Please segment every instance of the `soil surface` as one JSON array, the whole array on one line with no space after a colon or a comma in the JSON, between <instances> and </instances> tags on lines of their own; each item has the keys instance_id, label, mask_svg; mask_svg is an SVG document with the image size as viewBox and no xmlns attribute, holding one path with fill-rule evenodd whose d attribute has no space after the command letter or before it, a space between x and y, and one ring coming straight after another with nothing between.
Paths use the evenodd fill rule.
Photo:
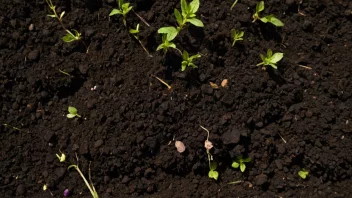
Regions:
<instances>
[{"instance_id":1,"label":"soil surface","mask_svg":"<svg viewBox=\"0 0 352 198\"><path fill-rule=\"evenodd\" d=\"M199 69L187 68L185 72L180 71L181 57L177 51L171 49L166 56L155 50L161 41L157 28L176 24L172 11L180 6L179 0L133 0L134 12L147 21L150 27L145 24L131 11L127 17L127 30L120 16L107 17L111 10L118 6L114 0L94 0L56 1L57 13L66 12L62 23L68 28L80 31L83 38L81 42L65 43L60 39L65 33L57 19L46 16L50 10L44 0L2 0L0 4L0 173L0 197L63 197L63 191L68 188L72 197L92 197L79 174L74 169L66 170L70 164L77 164L88 179L90 169L91 179L100 197L334 197L352 197L352 99L352 52L352 2L344 0L266 0L263 15L273 14L285 23L283 29L259 22L251 23L257 0L240 0L231 11L232 0L202 0L197 16L205 23L204 29L190 25L183 29L174 41L179 49L186 50L192 55L199 53L203 56L195 62ZM279 62L277 71L271 69L263 70L255 65L261 62L260 56L270 48L275 52L284 52L284 59ZM200 124L210 131L209 139L215 146L209 151L218 164L219 180L208 179L208 159L204 144L207 134ZM232 161L241 155L252 158L244 173L231 167ZM139 44L127 31L140 23L140 39L154 57L148 57ZM230 35L232 28L245 31L244 39L232 47ZM66 119L68 106L75 106L82 118ZM177 153L174 140L182 141L186 147L186 152ZM310 172L305 181L296 174L303 168ZM60 151L66 155L66 163L60 163L56 156ZM172 86L171 91L153 76L159 77ZM224 79L229 80L226 87L219 86ZM43 184L48 185L48 191L43 191ZM217 89L209 82L219 85ZM227 184L238 180L238 184ZM85 45L90 47L87 54Z\"/></svg>"}]
</instances>

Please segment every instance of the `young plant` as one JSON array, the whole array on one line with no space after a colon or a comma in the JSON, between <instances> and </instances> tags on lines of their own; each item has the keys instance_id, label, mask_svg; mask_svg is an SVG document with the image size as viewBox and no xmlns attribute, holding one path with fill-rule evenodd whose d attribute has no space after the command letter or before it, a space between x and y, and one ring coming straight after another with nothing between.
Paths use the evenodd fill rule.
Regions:
<instances>
[{"instance_id":1,"label":"young plant","mask_svg":"<svg viewBox=\"0 0 352 198\"><path fill-rule=\"evenodd\" d=\"M174 9L174 13L178 26L177 28L178 32L182 29L187 22L188 22L198 27L204 27L204 25L202 21L196 18L196 12L198 11L200 3L199 4L199 0L194 0L188 4L186 0L181 0L181 10L182 14L176 9Z\"/></svg>"},{"instance_id":2,"label":"young plant","mask_svg":"<svg viewBox=\"0 0 352 198\"><path fill-rule=\"evenodd\" d=\"M166 54L169 48L172 48L178 50L176 47L176 45L172 42L168 40L168 35L166 34L162 34L162 44L161 44L157 47L156 51L158 51L162 49L164 53L164 55Z\"/></svg>"},{"instance_id":3,"label":"young plant","mask_svg":"<svg viewBox=\"0 0 352 198\"><path fill-rule=\"evenodd\" d=\"M71 119L69 118L80 117L78 118L82 117L77 113L77 109L75 107L69 106L68 109L69 114L67 114L67 118L68 118Z\"/></svg>"},{"instance_id":4,"label":"young plant","mask_svg":"<svg viewBox=\"0 0 352 198\"><path fill-rule=\"evenodd\" d=\"M237 40L238 41L243 40L244 32L245 31L238 31L234 29L231 30L231 34L233 41L232 46L234 46Z\"/></svg>"},{"instance_id":5,"label":"young plant","mask_svg":"<svg viewBox=\"0 0 352 198\"><path fill-rule=\"evenodd\" d=\"M61 152L61 156L58 154L56 154L56 155L60 162L65 162L66 158L66 155L60 151Z\"/></svg>"},{"instance_id":6,"label":"young plant","mask_svg":"<svg viewBox=\"0 0 352 198\"><path fill-rule=\"evenodd\" d=\"M118 4L118 9L114 9L110 12L109 16L118 15L122 15L123 19L123 22L126 27L126 18L127 14L131 11L133 7L129 5L131 4L128 2L125 3L124 0L117 0Z\"/></svg>"},{"instance_id":7,"label":"young plant","mask_svg":"<svg viewBox=\"0 0 352 198\"><path fill-rule=\"evenodd\" d=\"M185 71L186 67L188 67L197 68L197 67L193 62L193 60L201 57L201 55L199 54L194 55L190 57L189 56L188 52L184 50L182 54L183 62L182 60L181 67L181 71Z\"/></svg>"},{"instance_id":8,"label":"young plant","mask_svg":"<svg viewBox=\"0 0 352 198\"><path fill-rule=\"evenodd\" d=\"M274 55L271 49L268 49L266 58L265 55L261 54L260 55L261 58L263 62L262 62L256 65L259 66L261 66L262 65L263 70L266 70L266 66L271 66L272 68L277 69L277 67L276 63L278 62L283 58L284 54L282 53L275 53Z\"/></svg>"},{"instance_id":9,"label":"young plant","mask_svg":"<svg viewBox=\"0 0 352 198\"><path fill-rule=\"evenodd\" d=\"M238 1L239 0L235 0L231 7L230 8L231 11L237 3Z\"/></svg>"},{"instance_id":10,"label":"young plant","mask_svg":"<svg viewBox=\"0 0 352 198\"><path fill-rule=\"evenodd\" d=\"M261 18L258 14L264 10L264 1L259 1L256 6L256 10L253 16L253 24L256 20L260 20L265 23L269 22L278 27L280 27L284 26L284 23L282 22L271 14L272 15L268 15Z\"/></svg>"},{"instance_id":11,"label":"young plant","mask_svg":"<svg viewBox=\"0 0 352 198\"><path fill-rule=\"evenodd\" d=\"M130 34L132 34L134 37L140 44L143 49L148 55L150 57L152 57L149 53L148 51L144 46L139 38L139 24L137 24L136 29L131 29L129 30Z\"/></svg>"},{"instance_id":12,"label":"young plant","mask_svg":"<svg viewBox=\"0 0 352 198\"><path fill-rule=\"evenodd\" d=\"M94 186L92 182L90 180L90 184L87 180L84 175L79 168L78 165L70 165L68 168L68 170L72 168L73 168L77 171L84 181L90 192L93 197L94 198L99 198L97 191L96 191ZM90 169L89 171L89 181L90 179Z\"/></svg>"},{"instance_id":13,"label":"young plant","mask_svg":"<svg viewBox=\"0 0 352 198\"><path fill-rule=\"evenodd\" d=\"M306 179L309 174L309 172L307 170L303 169L299 171L298 174L302 179Z\"/></svg>"},{"instance_id":14,"label":"young plant","mask_svg":"<svg viewBox=\"0 0 352 198\"><path fill-rule=\"evenodd\" d=\"M244 158L241 156L240 156L232 163L232 167L234 168L238 168L239 167L242 173L243 172L244 172L246 168L245 162L246 163L247 163L251 161L251 158Z\"/></svg>"},{"instance_id":15,"label":"young plant","mask_svg":"<svg viewBox=\"0 0 352 198\"><path fill-rule=\"evenodd\" d=\"M217 164L214 160L213 162L213 158L210 152L210 149L214 147L213 146L212 142L209 141L209 137L210 133L206 128L200 125L200 127L206 131L207 133L207 139L205 141L204 146L206 149L207 154L208 158L209 168L210 169L208 173L208 177L217 180L219 175L220 174L216 171L217 165Z\"/></svg>"},{"instance_id":16,"label":"young plant","mask_svg":"<svg viewBox=\"0 0 352 198\"><path fill-rule=\"evenodd\" d=\"M219 175L220 174L216 171L217 165L217 163L213 161L213 162L210 163L210 171L208 172L208 176L209 178L217 180Z\"/></svg>"},{"instance_id":17,"label":"young plant","mask_svg":"<svg viewBox=\"0 0 352 198\"><path fill-rule=\"evenodd\" d=\"M62 39L63 41L68 43L70 42L77 41L81 40L81 33L80 33L76 30L73 29L72 31L68 30L63 24L63 21L62 21L64 14L65 16L65 11L61 12L59 16L57 12L56 11L56 7L57 6L53 5L52 0L46 0L46 4L47 3L49 7L52 12L52 14L50 14L46 15L53 18L57 18L60 23L62 27L66 32L66 35L62 37Z\"/></svg>"}]
</instances>

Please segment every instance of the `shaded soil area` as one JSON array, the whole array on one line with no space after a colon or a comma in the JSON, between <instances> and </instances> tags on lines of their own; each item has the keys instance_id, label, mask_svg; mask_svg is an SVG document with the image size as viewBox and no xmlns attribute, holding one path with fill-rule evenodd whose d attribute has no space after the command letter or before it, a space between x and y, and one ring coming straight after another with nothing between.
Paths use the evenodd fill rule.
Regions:
<instances>
[{"instance_id":1,"label":"shaded soil area","mask_svg":"<svg viewBox=\"0 0 352 198\"><path fill-rule=\"evenodd\" d=\"M352 2L344 0L266 0L264 14L273 14L285 23L283 29L259 22L251 23L257 0L239 0L233 11L229 9L233 1L207 0L202 1L197 15L205 25L204 29L190 25L182 30L175 43L179 49L186 50L191 54L201 53L202 57L196 61L198 69L188 69L184 72L180 72L181 58L177 51L170 51L166 56L155 50L161 42L161 36L157 32L157 28L176 24L172 9L181 7L178 0L131 0L134 11L149 23L149 28L131 11L127 17L128 28L134 27L140 22L141 40L154 57L148 57L139 44L129 33L118 16L108 17L111 10L117 6L116 1L88 0L65 1L61 0L56 1L58 13L66 12L63 22L67 28L80 31L83 37L82 42L66 44L60 39L65 33L58 21L47 16L49 10L45 0L1 0L0 12L0 197L62 197L64 189L69 188L72 197L90 197L88 189L76 171L66 169L70 164L77 163L87 178L90 164L91 178L100 197L327 197L351 197L352 155L352 82L352 12ZM277 72L271 69L263 70L255 65L261 62L260 55L270 48L275 52L284 52L284 59L279 62ZM208 178L208 160L204 144L207 134L199 125L206 127L210 132L210 140L214 146L210 151L218 166L219 177L217 181ZM244 173L231 167L232 162L239 154L252 159ZM232 47L230 33L232 28L245 31L244 39ZM66 119L68 105L76 107L82 118ZM177 153L173 140L182 141L186 147L185 153ZM296 173L303 168L309 171L309 177L303 181ZM60 163L55 155L61 152L66 153L67 163ZM173 87L169 90L153 76L161 78ZM229 80L226 87L219 86L224 79ZM211 87L210 82L219 85L218 89ZM48 184L49 190L43 191L43 184ZM90 48L86 54L83 42ZM242 181L237 184L227 184L235 181Z\"/></svg>"}]
</instances>

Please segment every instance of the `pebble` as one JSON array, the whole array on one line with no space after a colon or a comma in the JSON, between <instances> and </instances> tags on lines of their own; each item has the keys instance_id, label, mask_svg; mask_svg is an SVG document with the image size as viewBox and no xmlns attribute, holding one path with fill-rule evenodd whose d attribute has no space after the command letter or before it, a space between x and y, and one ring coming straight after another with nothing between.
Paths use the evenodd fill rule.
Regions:
<instances>
[{"instance_id":1,"label":"pebble","mask_svg":"<svg viewBox=\"0 0 352 198\"><path fill-rule=\"evenodd\" d=\"M123 184L127 184L130 180L131 179L127 176L124 176L121 182Z\"/></svg>"},{"instance_id":2,"label":"pebble","mask_svg":"<svg viewBox=\"0 0 352 198\"><path fill-rule=\"evenodd\" d=\"M262 185L266 183L267 183L268 179L268 176L264 174L261 174L257 176L256 181L256 185Z\"/></svg>"},{"instance_id":3,"label":"pebble","mask_svg":"<svg viewBox=\"0 0 352 198\"><path fill-rule=\"evenodd\" d=\"M39 51L38 50L34 50L30 52L29 51L27 58L30 60L34 61L38 59L39 57Z\"/></svg>"},{"instance_id":4,"label":"pebble","mask_svg":"<svg viewBox=\"0 0 352 198\"><path fill-rule=\"evenodd\" d=\"M289 5L291 5L296 1L292 0L286 0L286 4Z\"/></svg>"},{"instance_id":5,"label":"pebble","mask_svg":"<svg viewBox=\"0 0 352 198\"><path fill-rule=\"evenodd\" d=\"M281 144L277 146L278 151L280 154L284 154L286 151L285 147L283 147L285 146Z\"/></svg>"},{"instance_id":6,"label":"pebble","mask_svg":"<svg viewBox=\"0 0 352 198\"><path fill-rule=\"evenodd\" d=\"M224 144L229 144L233 143L236 144L240 141L240 137L241 133L238 129L233 129L230 131L228 131L224 133L221 137L222 140Z\"/></svg>"},{"instance_id":7,"label":"pebble","mask_svg":"<svg viewBox=\"0 0 352 198\"><path fill-rule=\"evenodd\" d=\"M16 190L16 194L22 196L20 195L24 195L26 190L25 186L22 184L21 184L17 186Z\"/></svg>"},{"instance_id":8,"label":"pebble","mask_svg":"<svg viewBox=\"0 0 352 198\"><path fill-rule=\"evenodd\" d=\"M103 144L103 140L99 139L101 140L97 140L94 144L94 148L98 148Z\"/></svg>"},{"instance_id":9,"label":"pebble","mask_svg":"<svg viewBox=\"0 0 352 198\"><path fill-rule=\"evenodd\" d=\"M282 160L278 159L274 161L276 162L275 163L278 169L281 170L283 169Z\"/></svg>"}]
</instances>

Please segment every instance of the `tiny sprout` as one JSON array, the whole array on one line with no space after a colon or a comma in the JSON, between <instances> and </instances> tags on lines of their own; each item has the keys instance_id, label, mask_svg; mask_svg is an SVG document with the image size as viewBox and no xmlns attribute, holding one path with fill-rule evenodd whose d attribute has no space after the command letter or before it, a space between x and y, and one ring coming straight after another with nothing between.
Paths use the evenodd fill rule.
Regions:
<instances>
[{"instance_id":1,"label":"tiny sprout","mask_svg":"<svg viewBox=\"0 0 352 198\"><path fill-rule=\"evenodd\" d=\"M90 192L93 198L99 198L97 191L96 191L94 186L92 182L90 180L90 184L87 180L84 175L79 168L78 165L70 165L68 168L68 170L72 168L73 168L77 171L84 181ZM89 179L90 177L90 172L89 173ZM90 167L89 170L90 171ZM68 192L68 189L67 190Z\"/></svg>"},{"instance_id":2,"label":"tiny sprout","mask_svg":"<svg viewBox=\"0 0 352 198\"><path fill-rule=\"evenodd\" d=\"M67 118L73 118L77 116L78 117L82 117L77 113L77 109L75 107L69 106L68 109L69 114L67 114Z\"/></svg>"},{"instance_id":3,"label":"tiny sprout","mask_svg":"<svg viewBox=\"0 0 352 198\"><path fill-rule=\"evenodd\" d=\"M252 17L253 17L253 21L251 22L254 22L259 19L261 21L265 23L269 22L278 27L282 27L285 24L271 14L261 18L260 16L259 18L259 13L263 11L264 9L264 1L261 1L257 3L256 7L256 11Z\"/></svg>"},{"instance_id":4,"label":"tiny sprout","mask_svg":"<svg viewBox=\"0 0 352 198\"><path fill-rule=\"evenodd\" d=\"M231 11L237 3L238 1L239 0L235 0L231 7L230 8Z\"/></svg>"},{"instance_id":5,"label":"tiny sprout","mask_svg":"<svg viewBox=\"0 0 352 198\"><path fill-rule=\"evenodd\" d=\"M65 14L65 12L62 12L59 16L56 11L56 7L52 2L52 0L46 0L46 2L48 5L53 14L49 14L47 15L48 17L57 18L60 23L62 27L66 32L67 34L64 36L62 38L63 41L68 43L70 42L77 41L81 39L81 32L80 34L77 30L73 30L71 31L65 28L62 21L63 17Z\"/></svg>"},{"instance_id":6,"label":"tiny sprout","mask_svg":"<svg viewBox=\"0 0 352 198\"><path fill-rule=\"evenodd\" d=\"M208 173L208 177L216 180L218 179L219 174L216 170L217 166L217 163L215 162L211 162L210 165L210 171Z\"/></svg>"},{"instance_id":7,"label":"tiny sprout","mask_svg":"<svg viewBox=\"0 0 352 198\"><path fill-rule=\"evenodd\" d=\"M66 158L66 155L63 153L61 153L61 157L59 154L56 154L56 155L60 162L65 162Z\"/></svg>"},{"instance_id":8,"label":"tiny sprout","mask_svg":"<svg viewBox=\"0 0 352 198\"><path fill-rule=\"evenodd\" d=\"M144 46L139 38L139 31L140 33L139 29L140 25L138 24L137 23L136 29L131 29L129 30L130 34L132 34L134 37L139 43L143 49L148 55L148 56L152 57L149 53L149 52Z\"/></svg>"},{"instance_id":9,"label":"tiny sprout","mask_svg":"<svg viewBox=\"0 0 352 198\"><path fill-rule=\"evenodd\" d=\"M47 184L44 184L43 187L43 191L46 191L48 188Z\"/></svg>"},{"instance_id":10,"label":"tiny sprout","mask_svg":"<svg viewBox=\"0 0 352 198\"><path fill-rule=\"evenodd\" d=\"M306 179L309 174L309 172L307 170L303 169L299 171L298 174L302 179Z\"/></svg>"},{"instance_id":11,"label":"tiny sprout","mask_svg":"<svg viewBox=\"0 0 352 198\"><path fill-rule=\"evenodd\" d=\"M178 152L181 153L183 153L186 149L185 144L184 146L183 142L179 141L175 141L175 147L176 147Z\"/></svg>"},{"instance_id":12,"label":"tiny sprout","mask_svg":"<svg viewBox=\"0 0 352 198\"><path fill-rule=\"evenodd\" d=\"M193 62L193 60L201 57L201 55L199 54L194 55L190 57L189 56L188 52L184 50L182 56L183 60L181 64L181 71L185 71L186 67L188 67L197 68L197 67Z\"/></svg>"},{"instance_id":13,"label":"tiny sprout","mask_svg":"<svg viewBox=\"0 0 352 198\"><path fill-rule=\"evenodd\" d=\"M172 48L178 50L176 47L176 45L167 38L168 36L167 34L163 34L162 37L162 41L163 43L158 46L156 50L158 51L162 49L163 49L164 54L166 54L169 48Z\"/></svg>"},{"instance_id":14,"label":"tiny sprout","mask_svg":"<svg viewBox=\"0 0 352 198\"><path fill-rule=\"evenodd\" d=\"M260 56L263 62L260 63L256 65L259 66L261 66L261 64L264 71L267 68L264 66L270 66L275 69L277 69L277 67L276 63L280 61L283 58L284 54L282 53L273 53L271 49L268 49L267 54L267 56L260 54Z\"/></svg>"},{"instance_id":15,"label":"tiny sprout","mask_svg":"<svg viewBox=\"0 0 352 198\"><path fill-rule=\"evenodd\" d=\"M240 156L232 163L232 167L235 168L241 167L240 168L241 172L244 172L246 168L245 162L246 163L247 163L251 161L251 158L244 158L241 156Z\"/></svg>"},{"instance_id":16,"label":"tiny sprout","mask_svg":"<svg viewBox=\"0 0 352 198\"><path fill-rule=\"evenodd\" d=\"M237 40L238 41L243 40L244 32L245 31L238 31L234 29L231 30L231 34L233 41L232 46L234 46Z\"/></svg>"},{"instance_id":17,"label":"tiny sprout","mask_svg":"<svg viewBox=\"0 0 352 198\"><path fill-rule=\"evenodd\" d=\"M174 14L177 22L179 26L178 25L177 30L180 31L184 26L187 22L188 22L198 27L204 27L204 25L202 21L196 18L196 12L198 11L200 3L199 0L194 0L188 4L186 0L181 0L181 10L182 14L176 9L174 9Z\"/></svg>"},{"instance_id":18,"label":"tiny sprout","mask_svg":"<svg viewBox=\"0 0 352 198\"><path fill-rule=\"evenodd\" d=\"M118 0L118 9L114 9L110 12L109 16L118 15L122 15L123 19L123 22L126 27L126 15L131 11L133 7L129 5L131 4L128 2L125 3L124 0Z\"/></svg>"}]
</instances>

